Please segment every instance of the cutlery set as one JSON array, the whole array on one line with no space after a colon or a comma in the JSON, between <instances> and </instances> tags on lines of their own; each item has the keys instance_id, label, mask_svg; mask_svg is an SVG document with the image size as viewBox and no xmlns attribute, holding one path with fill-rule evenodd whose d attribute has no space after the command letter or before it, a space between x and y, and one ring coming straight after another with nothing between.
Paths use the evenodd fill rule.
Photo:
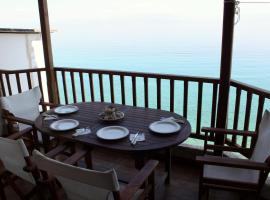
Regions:
<instances>
[{"instance_id":1,"label":"cutlery set","mask_svg":"<svg viewBox=\"0 0 270 200\"><path fill-rule=\"evenodd\" d=\"M145 141L145 135L142 131L138 131L134 134L129 134L130 145L134 146L138 143L137 142ZM177 119L173 117L161 117L160 120L161 124L163 121L163 123L170 122L182 124L186 123L184 118L177 118ZM92 132L89 126L84 128L81 128L75 129L75 133L71 135L73 136L71 137L75 137L89 134ZM59 119L58 118L58 115L53 114L43 113L42 116L44 117L44 121L55 120ZM161 127L165 125L160 124L155 126L158 126L158 128L163 128ZM61 106L62 110L65 110L64 107L65 106ZM153 127L153 123L149 126L151 131L151 126L152 124ZM78 111L78 109L75 110ZM157 123L156 121L155 123ZM168 126L167 124L166 126ZM179 126L178 124L177 126ZM127 132L128 134L128 131Z\"/></svg>"},{"instance_id":2,"label":"cutlery set","mask_svg":"<svg viewBox=\"0 0 270 200\"><path fill-rule=\"evenodd\" d=\"M135 146L137 142L145 141L145 136L143 132L141 131L139 131L135 134L130 134L130 139L129 137L131 145Z\"/></svg>"},{"instance_id":3,"label":"cutlery set","mask_svg":"<svg viewBox=\"0 0 270 200\"><path fill-rule=\"evenodd\" d=\"M90 128L91 127L87 127L85 128L81 128L74 130L76 131L73 135L72 133L72 137L77 137L78 136L90 134L92 132Z\"/></svg>"}]
</instances>

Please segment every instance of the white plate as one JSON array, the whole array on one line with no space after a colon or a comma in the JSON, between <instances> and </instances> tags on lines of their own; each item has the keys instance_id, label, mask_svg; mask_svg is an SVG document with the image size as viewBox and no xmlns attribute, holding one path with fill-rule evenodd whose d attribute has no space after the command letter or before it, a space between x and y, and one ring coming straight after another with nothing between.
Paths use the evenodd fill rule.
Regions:
<instances>
[{"instance_id":1,"label":"white plate","mask_svg":"<svg viewBox=\"0 0 270 200\"><path fill-rule=\"evenodd\" d=\"M73 113L78 111L80 109L76 106L72 105L66 105L64 106L60 106L54 109L54 112L57 114L68 114Z\"/></svg>"},{"instance_id":2,"label":"white plate","mask_svg":"<svg viewBox=\"0 0 270 200\"><path fill-rule=\"evenodd\" d=\"M60 120L53 122L50 126L51 129L57 131L64 131L71 130L79 126L79 122L77 120L71 119L64 119Z\"/></svg>"},{"instance_id":3,"label":"white plate","mask_svg":"<svg viewBox=\"0 0 270 200\"><path fill-rule=\"evenodd\" d=\"M181 126L177 123L173 121L165 120L163 121L157 121L150 124L149 127L150 130L156 133L163 134L169 134L174 133L180 130L181 128Z\"/></svg>"},{"instance_id":4,"label":"white plate","mask_svg":"<svg viewBox=\"0 0 270 200\"><path fill-rule=\"evenodd\" d=\"M102 128L98 130L96 134L98 138L106 140L116 140L121 139L127 136L128 136L129 132L130 131L126 128L122 126L109 126Z\"/></svg>"}]
</instances>

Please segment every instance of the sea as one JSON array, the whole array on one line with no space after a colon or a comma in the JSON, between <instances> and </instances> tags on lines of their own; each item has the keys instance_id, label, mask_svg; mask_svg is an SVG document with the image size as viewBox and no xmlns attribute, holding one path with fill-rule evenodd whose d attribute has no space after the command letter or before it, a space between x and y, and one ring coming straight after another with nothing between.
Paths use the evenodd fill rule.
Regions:
<instances>
[{"instance_id":1,"label":"sea","mask_svg":"<svg viewBox=\"0 0 270 200\"><path fill-rule=\"evenodd\" d=\"M100 69L145 72L219 78L220 72L222 25L222 15L218 21L214 21L215 29L211 24L195 23L184 23L183 28L174 26L176 22L164 25L164 21L155 21L155 24L143 25L144 29L139 29L141 24L136 23L132 24L125 24L119 28L119 24L113 24L108 27L95 26L93 30L88 27L81 30L71 28L69 34L62 34L61 29L52 35L54 65L58 67L66 67L92 69ZM253 27L250 25L253 18L247 18L243 15L240 22L235 26L233 56L232 63L232 79L258 87L268 91L270 90L270 55L269 24L269 20L265 19L257 23L253 23ZM188 108L188 115L187 117L191 124L193 133L196 131L196 127L198 92L198 84L190 82L189 85ZM210 126L211 116L212 85L208 84L204 84L203 90L202 121L201 126ZM181 115L183 114L183 82L175 82L175 112ZM161 109L165 110L169 110L169 81L164 80L161 84ZM230 95L228 122L228 128L232 128L233 122L236 90L232 87ZM253 95L251 112L250 125L249 129L254 130L256 121L258 102L258 95ZM149 80L149 106L155 109L157 105L156 98L156 86L154 80ZM244 117L247 93L242 91L238 129L244 129ZM137 81L137 100L138 106L144 106L144 97L143 80L139 78ZM132 105L131 81L128 77L126 80L126 97L128 105ZM120 82L118 78L115 81L115 98L116 103L121 103L120 90ZM109 80L106 76L104 80L105 101L110 101L109 84ZM94 77L95 92L99 95L98 81L97 77ZM77 92L80 94L79 80L79 75L75 76ZM60 83L60 99L64 102L63 87ZM265 103L264 109L270 109L270 101L268 98ZM67 77L69 94L71 92L71 87L70 78ZM86 98L90 99L89 89L86 89ZM80 95L78 95L78 101L82 101ZM85 87L90 87L86 80ZM69 101L73 101L70 94Z\"/></svg>"}]
</instances>

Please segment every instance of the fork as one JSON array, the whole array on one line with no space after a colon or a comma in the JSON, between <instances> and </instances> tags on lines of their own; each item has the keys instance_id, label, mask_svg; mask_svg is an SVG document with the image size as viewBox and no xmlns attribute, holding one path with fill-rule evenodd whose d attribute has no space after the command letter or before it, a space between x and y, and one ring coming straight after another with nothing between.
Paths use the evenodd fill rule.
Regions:
<instances>
[{"instance_id":1,"label":"fork","mask_svg":"<svg viewBox=\"0 0 270 200\"><path fill-rule=\"evenodd\" d=\"M132 141L132 145L136 145L137 141L137 137L143 134L143 132L139 131L138 131L134 137Z\"/></svg>"},{"instance_id":2,"label":"fork","mask_svg":"<svg viewBox=\"0 0 270 200\"><path fill-rule=\"evenodd\" d=\"M138 136L140 132L138 131L134 136L132 140L131 139L131 144L134 145L136 144L136 139Z\"/></svg>"},{"instance_id":3,"label":"fork","mask_svg":"<svg viewBox=\"0 0 270 200\"><path fill-rule=\"evenodd\" d=\"M76 131L73 135L72 133L72 137L76 137L81 135L85 135L85 132L90 131L91 134L91 130L89 126L86 126L88 127L76 129Z\"/></svg>"}]
</instances>

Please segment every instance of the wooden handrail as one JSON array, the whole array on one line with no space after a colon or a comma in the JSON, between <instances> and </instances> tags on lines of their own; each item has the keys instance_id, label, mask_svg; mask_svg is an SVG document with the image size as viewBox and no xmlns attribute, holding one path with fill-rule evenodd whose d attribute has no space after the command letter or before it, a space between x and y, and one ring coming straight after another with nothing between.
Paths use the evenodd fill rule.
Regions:
<instances>
[{"instance_id":1,"label":"wooden handrail","mask_svg":"<svg viewBox=\"0 0 270 200\"><path fill-rule=\"evenodd\" d=\"M249 84L243 83L239 81L233 80L231 80L231 86L238 88L242 88L240 89L254 94L261 95L262 95L266 98L269 98L270 100L270 91L268 90L263 89L255 86L253 86Z\"/></svg>"},{"instance_id":2,"label":"wooden handrail","mask_svg":"<svg viewBox=\"0 0 270 200\"><path fill-rule=\"evenodd\" d=\"M22 73L33 72L37 72L46 71L46 69L44 68L28 68L30 69L26 69L10 70L6 70L6 69L4 70L0 69L0 73L5 74L11 74Z\"/></svg>"},{"instance_id":3,"label":"wooden handrail","mask_svg":"<svg viewBox=\"0 0 270 200\"><path fill-rule=\"evenodd\" d=\"M140 72L120 71L109 70L91 69L71 68L58 67L53 68L57 71L75 72L84 73L104 74L110 74L117 75L122 76L120 75L129 76L143 77L152 78L168 79L181 80L185 80L193 82L216 83L219 83L219 79L218 78L202 77L196 76L198 77L192 76L187 76L168 74L148 73L144 72Z\"/></svg>"}]
</instances>

